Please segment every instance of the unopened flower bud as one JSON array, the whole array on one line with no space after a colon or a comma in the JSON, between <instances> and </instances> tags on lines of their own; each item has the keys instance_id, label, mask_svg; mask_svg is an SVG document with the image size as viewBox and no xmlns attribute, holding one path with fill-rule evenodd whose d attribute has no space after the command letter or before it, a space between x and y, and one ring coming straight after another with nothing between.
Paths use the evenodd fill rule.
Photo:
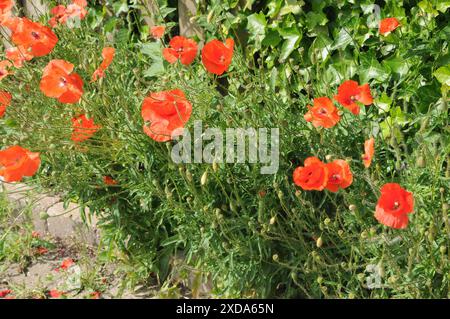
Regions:
<instances>
[{"instance_id":1,"label":"unopened flower bud","mask_svg":"<svg viewBox=\"0 0 450 319\"><path fill-rule=\"evenodd\" d=\"M271 218L269 222L270 226L271 225L275 224L276 220L276 217L275 216Z\"/></svg>"},{"instance_id":2,"label":"unopened flower bud","mask_svg":"<svg viewBox=\"0 0 450 319\"><path fill-rule=\"evenodd\" d=\"M201 178L201 186L202 186L206 185L208 178L208 171L206 170L203 174Z\"/></svg>"},{"instance_id":3,"label":"unopened flower bud","mask_svg":"<svg viewBox=\"0 0 450 319\"><path fill-rule=\"evenodd\" d=\"M349 210L353 212L356 211L356 207L357 208L354 204L350 204L352 205L349 205Z\"/></svg>"},{"instance_id":4,"label":"unopened flower bud","mask_svg":"<svg viewBox=\"0 0 450 319\"><path fill-rule=\"evenodd\" d=\"M277 254L274 254L272 257L272 258L274 261L278 261L279 257Z\"/></svg>"},{"instance_id":5,"label":"unopened flower bud","mask_svg":"<svg viewBox=\"0 0 450 319\"><path fill-rule=\"evenodd\" d=\"M319 237L316 242L316 246L319 248L322 247L323 243L322 237Z\"/></svg>"}]
</instances>

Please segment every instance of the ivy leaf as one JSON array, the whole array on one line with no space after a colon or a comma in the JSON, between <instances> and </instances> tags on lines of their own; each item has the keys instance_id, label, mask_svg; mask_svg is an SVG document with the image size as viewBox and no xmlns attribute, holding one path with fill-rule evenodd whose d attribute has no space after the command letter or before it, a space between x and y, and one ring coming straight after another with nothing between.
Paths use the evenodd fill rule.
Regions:
<instances>
[{"instance_id":1,"label":"ivy leaf","mask_svg":"<svg viewBox=\"0 0 450 319\"><path fill-rule=\"evenodd\" d=\"M297 28L293 27L294 28L283 29L279 30L282 37L285 41L284 41L282 46L279 60L282 62L286 60L289 56L298 46L302 38L302 34L299 32Z\"/></svg>"},{"instance_id":2,"label":"ivy leaf","mask_svg":"<svg viewBox=\"0 0 450 319\"><path fill-rule=\"evenodd\" d=\"M434 72L434 75L438 80L441 84L446 84L444 85L450 86L450 65L446 65L448 66L444 66L438 69Z\"/></svg>"},{"instance_id":3,"label":"ivy leaf","mask_svg":"<svg viewBox=\"0 0 450 319\"><path fill-rule=\"evenodd\" d=\"M255 41L257 47L260 47L261 43L264 38L265 37L267 24L266 19L263 13L255 13L247 17L247 28L251 36Z\"/></svg>"},{"instance_id":4,"label":"ivy leaf","mask_svg":"<svg viewBox=\"0 0 450 319\"><path fill-rule=\"evenodd\" d=\"M353 42L353 40L349 32L350 31L345 28L342 28L336 38L333 45L332 49L338 49L340 48L345 49L349 44Z\"/></svg>"},{"instance_id":5,"label":"ivy leaf","mask_svg":"<svg viewBox=\"0 0 450 319\"><path fill-rule=\"evenodd\" d=\"M160 43L161 42L153 42L149 43L146 43L141 46L141 53L144 53L142 54L147 55L154 59L159 57L160 59L162 56L162 49Z\"/></svg>"},{"instance_id":6,"label":"ivy leaf","mask_svg":"<svg viewBox=\"0 0 450 319\"><path fill-rule=\"evenodd\" d=\"M163 61L161 60L155 60L149 68L145 71L144 72L144 77L155 77L164 74L165 71Z\"/></svg>"},{"instance_id":7,"label":"ivy leaf","mask_svg":"<svg viewBox=\"0 0 450 319\"><path fill-rule=\"evenodd\" d=\"M409 65L407 61L403 59L399 58L391 58L393 59L385 60L384 59L383 64L389 68L392 72L400 75L401 77L407 74L409 70Z\"/></svg>"}]
</instances>

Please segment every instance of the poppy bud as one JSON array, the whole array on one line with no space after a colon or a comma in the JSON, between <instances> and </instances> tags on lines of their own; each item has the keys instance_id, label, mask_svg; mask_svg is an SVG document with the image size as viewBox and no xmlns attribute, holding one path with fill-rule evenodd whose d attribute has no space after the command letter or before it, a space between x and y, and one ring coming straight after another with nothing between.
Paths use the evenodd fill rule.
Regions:
<instances>
[{"instance_id":1,"label":"poppy bud","mask_svg":"<svg viewBox=\"0 0 450 319\"><path fill-rule=\"evenodd\" d=\"M328 162L329 161L331 160L333 156L331 155L326 155L325 158Z\"/></svg>"},{"instance_id":2,"label":"poppy bud","mask_svg":"<svg viewBox=\"0 0 450 319\"><path fill-rule=\"evenodd\" d=\"M323 277L319 276L318 276L316 280L318 284L322 284L323 280Z\"/></svg>"},{"instance_id":3,"label":"poppy bud","mask_svg":"<svg viewBox=\"0 0 450 319\"><path fill-rule=\"evenodd\" d=\"M422 168L426 166L426 162L424 156L419 156L417 159L416 163L417 167L418 167Z\"/></svg>"},{"instance_id":4,"label":"poppy bud","mask_svg":"<svg viewBox=\"0 0 450 319\"><path fill-rule=\"evenodd\" d=\"M275 224L276 220L276 217L275 216L271 218L269 222L270 226L271 225Z\"/></svg>"},{"instance_id":5,"label":"poppy bud","mask_svg":"<svg viewBox=\"0 0 450 319\"><path fill-rule=\"evenodd\" d=\"M366 238L368 237L367 231L363 231L361 234L361 238L365 239Z\"/></svg>"},{"instance_id":6,"label":"poppy bud","mask_svg":"<svg viewBox=\"0 0 450 319\"><path fill-rule=\"evenodd\" d=\"M208 177L208 171L206 170L203 174L201 178L201 186L202 186L206 185Z\"/></svg>"},{"instance_id":7,"label":"poppy bud","mask_svg":"<svg viewBox=\"0 0 450 319\"><path fill-rule=\"evenodd\" d=\"M319 237L316 242L316 246L319 248L322 247L323 243L322 237Z\"/></svg>"},{"instance_id":8,"label":"poppy bud","mask_svg":"<svg viewBox=\"0 0 450 319\"><path fill-rule=\"evenodd\" d=\"M300 190L296 190L295 195L296 197L300 197L301 195L301 191Z\"/></svg>"},{"instance_id":9,"label":"poppy bud","mask_svg":"<svg viewBox=\"0 0 450 319\"><path fill-rule=\"evenodd\" d=\"M447 249L445 246L440 246L440 249L439 249L442 254L445 254Z\"/></svg>"},{"instance_id":10,"label":"poppy bud","mask_svg":"<svg viewBox=\"0 0 450 319\"><path fill-rule=\"evenodd\" d=\"M342 232L344 231L340 229L339 231L338 229L338 234L341 238L342 237L344 232Z\"/></svg>"},{"instance_id":11,"label":"poppy bud","mask_svg":"<svg viewBox=\"0 0 450 319\"><path fill-rule=\"evenodd\" d=\"M357 278L360 282L364 281L365 277L366 277L365 274L361 273L360 272L357 276Z\"/></svg>"},{"instance_id":12,"label":"poppy bud","mask_svg":"<svg viewBox=\"0 0 450 319\"><path fill-rule=\"evenodd\" d=\"M279 257L277 254L274 254L272 257L272 258L274 261L278 261Z\"/></svg>"},{"instance_id":13,"label":"poppy bud","mask_svg":"<svg viewBox=\"0 0 450 319\"><path fill-rule=\"evenodd\" d=\"M349 205L349 210L353 212L357 210L355 209L358 208L354 205L353 204Z\"/></svg>"},{"instance_id":14,"label":"poppy bud","mask_svg":"<svg viewBox=\"0 0 450 319\"><path fill-rule=\"evenodd\" d=\"M40 219L45 220L46 220L50 217L49 216L46 212L43 211L39 213L39 215Z\"/></svg>"},{"instance_id":15,"label":"poppy bud","mask_svg":"<svg viewBox=\"0 0 450 319\"><path fill-rule=\"evenodd\" d=\"M277 194L279 199L282 200L284 196L283 192L280 190L280 192L279 190Z\"/></svg>"},{"instance_id":16,"label":"poppy bud","mask_svg":"<svg viewBox=\"0 0 450 319\"><path fill-rule=\"evenodd\" d=\"M186 170L186 178L189 182L193 182L191 181L193 180L191 172L188 170Z\"/></svg>"},{"instance_id":17,"label":"poppy bud","mask_svg":"<svg viewBox=\"0 0 450 319\"><path fill-rule=\"evenodd\" d=\"M441 194L444 194L445 190L442 186L439 190Z\"/></svg>"},{"instance_id":18,"label":"poppy bud","mask_svg":"<svg viewBox=\"0 0 450 319\"><path fill-rule=\"evenodd\" d=\"M397 277L394 275L390 276L388 279L388 283L393 284L396 282L397 282Z\"/></svg>"},{"instance_id":19,"label":"poppy bud","mask_svg":"<svg viewBox=\"0 0 450 319\"><path fill-rule=\"evenodd\" d=\"M215 159L212 164L213 171L216 172L218 171L218 167L219 168L217 163Z\"/></svg>"},{"instance_id":20,"label":"poppy bud","mask_svg":"<svg viewBox=\"0 0 450 319\"><path fill-rule=\"evenodd\" d=\"M331 222L330 218L326 218L324 221L324 224L328 226Z\"/></svg>"},{"instance_id":21,"label":"poppy bud","mask_svg":"<svg viewBox=\"0 0 450 319\"><path fill-rule=\"evenodd\" d=\"M211 21L213 17L214 13L214 10L211 10L207 16L207 22L210 23L211 23Z\"/></svg>"},{"instance_id":22,"label":"poppy bud","mask_svg":"<svg viewBox=\"0 0 450 319\"><path fill-rule=\"evenodd\" d=\"M355 294L353 293L349 293L348 296L349 299L354 299L355 298Z\"/></svg>"},{"instance_id":23,"label":"poppy bud","mask_svg":"<svg viewBox=\"0 0 450 319\"><path fill-rule=\"evenodd\" d=\"M295 272L291 272L290 275L293 281L297 281L298 277L297 273Z\"/></svg>"}]
</instances>

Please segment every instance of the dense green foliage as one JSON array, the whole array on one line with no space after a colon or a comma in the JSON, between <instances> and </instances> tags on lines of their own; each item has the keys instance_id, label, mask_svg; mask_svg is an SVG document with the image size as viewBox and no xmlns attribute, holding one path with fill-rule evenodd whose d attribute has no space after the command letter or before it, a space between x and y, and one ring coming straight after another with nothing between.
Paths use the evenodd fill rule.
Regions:
<instances>
[{"instance_id":1,"label":"dense green foliage","mask_svg":"<svg viewBox=\"0 0 450 319\"><path fill-rule=\"evenodd\" d=\"M371 297L375 298L448 297L450 268L448 247L450 232L448 209L450 189L448 102L450 56L448 47L450 35L448 1L377 1L381 9L379 18L374 13L373 1L200 1L198 15L193 19L205 30L205 39L234 37L237 45L230 70L220 78L207 74L198 57L191 66L169 65L161 58L162 43L148 38L141 17L137 17L139 7L114 4L93 10L79 28L57 27L59 43L49 56L35 59L0 83L0 87L11 92L15 98L1 122L2 146L19 144L42 154L41 170L31 181L63 192L67 201L76 201L100 217L106 241L124 251L136 264L136 272L144 279L155 273L162 282L169 276L171 257L178 251L184 251L187 263L213 279L215 295L243 297ZM200 120L209 127L256 127L280 127L280 168L276 175L261 175L257 164L221 164L215 167L205 164L174 164L169 156L172 142L156 143L142 132L141 104L148 92L181 88L194 107L188 129L194 120ZM339 84L348 79L370 84L376 102L356 116L344 109L341 123L333 129L317 130L302 118L314 97L335 95ZM346 158L355 176L352 186L337 193L300 191L292 182L292 170L312 154L321 158ZM80 103L70 107L44 96L38 89L42 70L49 60L57 58L71 62L85 81L85 93ZM380 186L395 181L414 193L416 204L407 230L393 230L379 224L373 216ZM70 141L71 118L83 111L103 127L92 138L77 146ZM90 76L100 62L101 49L108 44L117 48L116 56L104 79L96 83L89 83ZM373 167L365 169L361 161L364 141L371 135L376 136L376 153ZM378 19L396 16L403 26L386 37L378 35ZM370 275L370 264L381 268L382 288L367 289L366 277ZM157 19L172 26L176 15L169 2ZM119 182L114 186L103 185L103 176L110 176ZM166 42L179 30L175 26L162 42ZM207 181L201 186L201 178L207 172Z\"/></svg>"}]
</instances>

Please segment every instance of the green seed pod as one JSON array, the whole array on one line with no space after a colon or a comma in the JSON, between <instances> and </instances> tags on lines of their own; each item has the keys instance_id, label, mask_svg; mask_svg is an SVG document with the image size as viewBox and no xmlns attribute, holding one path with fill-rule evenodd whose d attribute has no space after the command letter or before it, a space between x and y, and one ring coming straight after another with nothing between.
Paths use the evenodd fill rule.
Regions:
<instances>
[{"instance_id":1,"label":"green seed pod","mask_svg":"<svg viewBox=\"0 0 450 319\"><path fill-rule=\"evenodd\" d=\"M447 250L447 247L443 246L440 246L440 249L439 249L441 253L441 254L445 254Z\"/></svg>"},{"instance_id":2,"label":"green seed pod","mask_svg":"<svg viewBox=\"0 0 450 319\"><path fill-rule=\"evenodd\" d=\"M326 218L324 221L324 223L327 227L331 222L331 219L330 218Z\"/></svg>"},{"instance_id":3,"label":"green seed pod","mask_svg":"<svg viewBox=\"0 0 450 319\"><path fill-rule=\"evenodd\" d=\"M39 213L39 218L43 220L47 220L49 217L49 215L47 214L48 213L43 211Z\"/></svg>"},{"instance_id":4,"label":"green seed pod","mask_svg":"<svg viewBox=\"0 0 450 319\"><path fill-rule=\"evenodd\" d=\"M339 231L338 229L338 234L341 238L343 236L344 232L344 231L340 229Z\"/></svg>"},{"instance_id":5,"label":"green seed pod","mask_svg":"<svg viewBox=\"0 0 450 319\"><path fill-rule=\"evenodd\" d=\"M363 231L361 234L361 238L365 239L366 238L368 237L367 231Z\"/></svg>"},{"instance_id":6,"label":"green seed pod","mask_svg":"<svg viewBox=\"0 0 450 319\"><path fill-rule=\"evenodd\" d=\"M323 282L323 277L322 276L318 276L316 280L318 284L322 284Z\"/></svg>"},{"instance_id":7,"label":"green seed pod","mask_svg":"<svg viewBox=\"0 0 450 319\"><path fill-rule=\"evenodd\" d=\"M349 299L355 299L355 294L353 293L349 293L348 296Z\"/></svg>"}]
</instances>

